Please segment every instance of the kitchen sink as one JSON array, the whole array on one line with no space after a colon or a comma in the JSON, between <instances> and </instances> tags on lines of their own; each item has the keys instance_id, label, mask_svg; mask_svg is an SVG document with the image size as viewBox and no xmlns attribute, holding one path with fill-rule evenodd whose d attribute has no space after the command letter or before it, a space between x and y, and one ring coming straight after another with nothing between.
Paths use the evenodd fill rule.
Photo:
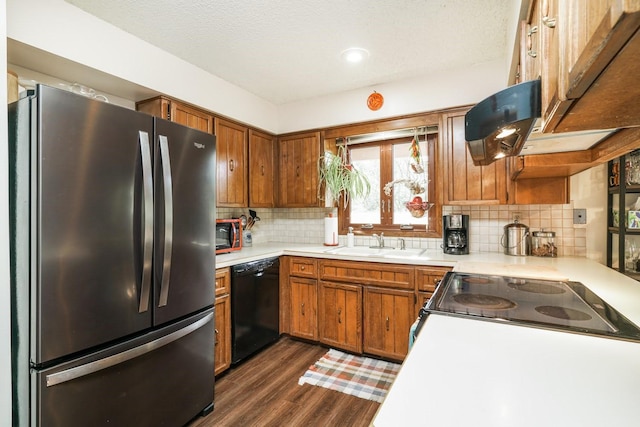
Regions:
<instances>
[{"instance_id":1,"label":"kitchen sink","mask_svg":"<svg viewBox=\"0 0 640 427\"><path fill-rule=\"evenodd\" d=\"M356 256L375 257L399 259L406 259L417 258L426 250L420 248L398 249L390 247L378 248L376 247L356 246L354 247L342 247L326 250L325 253Z\"/></svg>"}]
</instances>

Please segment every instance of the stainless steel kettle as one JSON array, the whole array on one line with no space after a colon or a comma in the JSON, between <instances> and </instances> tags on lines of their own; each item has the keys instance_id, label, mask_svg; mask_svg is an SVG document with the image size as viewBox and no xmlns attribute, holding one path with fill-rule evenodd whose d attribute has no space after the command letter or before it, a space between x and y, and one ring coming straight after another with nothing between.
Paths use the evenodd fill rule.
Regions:
<instances>
[{"instance_id":1,"label":"stainless steel kettle","mask_svg":"<svg viewBox=\"0 0 640 427\"><path fill-rule=\"evenodd\" d=\"M513 222L504 226L504 233L501 240L501 244L504 248L504 252L506 255L521 256L526 256L530 254L530 238L529 227L519 222L518 218L516 217Z\"/></svg>"}]
</instances>

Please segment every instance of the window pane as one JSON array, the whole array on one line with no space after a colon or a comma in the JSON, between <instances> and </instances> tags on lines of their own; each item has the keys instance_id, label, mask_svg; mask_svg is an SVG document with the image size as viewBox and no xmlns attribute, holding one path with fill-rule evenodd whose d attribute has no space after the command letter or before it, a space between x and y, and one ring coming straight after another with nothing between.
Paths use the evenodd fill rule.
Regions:
<instances>
[{"instance_id":1,"label":"window pane","mask_svg":"<svg viewBox=\"0 0 640 427\"><path fill-rule=\"evenodd\" d=\"M406 206L406 202L411 202L414 198L419 197L424 201L428 201L427 168L428 163L426 141L422 139L419 143L421 155L419 167L421 165L423 172L416 171L411 165L416 163L411 156L411 142L394 145L393 152L394 163L393 164L393 180L407 180L408 182L401 183L394 186L393 193L393 224L428 224L428 214L421 217L414 217Z\"/></svg>"},{"instance_id":2,"label":"window pane","mask_svg":"<svg viewBox=\"0 0 640 427\"><path fill-rule=\"evenodd\" d=\"M359 170L367 176L371 185L371 191L369 197L362 199L350 200L351 223L360 224L378 224L381 222L380 215L380 195L379 191L380 185L380 151L378 146L361 146L359 147L349 147L350 153L351 163Z\"/></svg>"}]
</instances>

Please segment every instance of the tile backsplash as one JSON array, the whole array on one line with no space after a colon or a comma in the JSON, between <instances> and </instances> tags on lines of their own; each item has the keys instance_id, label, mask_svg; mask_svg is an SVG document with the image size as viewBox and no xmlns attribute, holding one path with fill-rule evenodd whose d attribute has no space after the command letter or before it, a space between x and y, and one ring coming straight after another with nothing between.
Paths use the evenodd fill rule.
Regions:
<instances>
[{"instance_id":1,"label":"tile backsplash","mask_svg":"<svg viewBox=\"0 0 640 427\"><path fill-rule=\"evenodd\" d=\"M573 204L562 205L499 205L477 206L443 206L443 214L456 213L468 214L470 218L470 231L469 244L471 253L486 252L504 252L501 241L505 225L513 222L515 215L519 215L519 221L529 227L531 232L543 229L556 232L555 242L560 256L586 256L586 226L573 224ZM271 241L293 243L324 244L324 218L331 212L336 213L336 209L324 208L256 208L257 216L261 219L252 228L253 243L265 243ZM439 249L442 242L440 238L406 238L406 246L416 248ZM217 218L237 217L242 214L248 215L248 210L237 208L218 208ZM368 237L356 237L355 245L367 245L374 244L374 238ZM386 237L386 244L396 246L397 238ZM346 244L346 235L341 235L339 239L341 244Z\"/></svg>"}]
</instances>

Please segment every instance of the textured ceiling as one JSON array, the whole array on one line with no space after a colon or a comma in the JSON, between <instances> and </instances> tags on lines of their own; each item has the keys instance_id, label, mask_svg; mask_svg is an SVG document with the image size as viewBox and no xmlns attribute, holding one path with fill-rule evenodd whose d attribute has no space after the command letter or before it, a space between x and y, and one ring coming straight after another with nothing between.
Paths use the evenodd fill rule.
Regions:
<instances>
[{"instance_id":1,"label":"textured ceiling","mask_svg":"<svg viewBox=\"0 0 640 427\"><path fill-rule=\"evenodd\" d=\"M498 59L506 59L508 28L516 24L510 20L515 0L109 0L65 0L70 3L168 52L260 97L279 105L285 103L442 72ZM370 51L370 59L361 65L345 64L339 54L348 47L361 47Z\"/></svg>"}]
</instances>

